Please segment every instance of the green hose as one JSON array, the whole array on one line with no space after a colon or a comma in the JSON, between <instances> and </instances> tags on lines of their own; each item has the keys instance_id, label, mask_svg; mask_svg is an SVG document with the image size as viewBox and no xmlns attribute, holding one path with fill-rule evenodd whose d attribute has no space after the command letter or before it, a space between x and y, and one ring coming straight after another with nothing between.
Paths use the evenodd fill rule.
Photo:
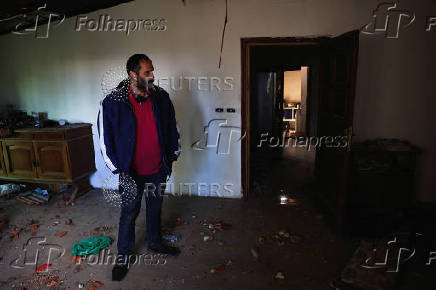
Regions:
<instances>
[{"instance_id":1,"label":"green hose","mask_svg":"<svg viewBox=\"0 0 436 290\"><path fill-rule=\"evenodd\" d=\"M99 252L103 249L107 247L112 243L112 239L108 237L102 236L98 237L94 237L85 239L73 245L72 250L72 254L75 256L86 256L91 254L95 254Z\"/></svg>"}]
</instances>

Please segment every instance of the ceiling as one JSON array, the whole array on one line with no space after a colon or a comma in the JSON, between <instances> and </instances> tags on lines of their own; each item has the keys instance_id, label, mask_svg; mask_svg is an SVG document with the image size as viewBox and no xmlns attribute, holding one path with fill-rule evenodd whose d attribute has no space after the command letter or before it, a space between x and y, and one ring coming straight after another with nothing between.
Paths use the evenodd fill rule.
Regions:
<instances>
[{"instance_id":1,"label":"ceiling","mask_svg":"<svg viewBox=\"0 0 436 290\"><path fill-rule=\"evenodd\" d=\"M9 33L13 31L21 31L27 28L35 27L36 21L38 25L46 24L49 20L50 14L63 15L67 18L81 14L86 14L98 10L118 5L124 3L134 1L132 0L78 0L70 1L48 0L7 0L2 2L0 10L0 35ZM38 8L45 6L46 6L38 11ZM38 21L36 20L38 15Z\"/></svg>"}]
</instances>

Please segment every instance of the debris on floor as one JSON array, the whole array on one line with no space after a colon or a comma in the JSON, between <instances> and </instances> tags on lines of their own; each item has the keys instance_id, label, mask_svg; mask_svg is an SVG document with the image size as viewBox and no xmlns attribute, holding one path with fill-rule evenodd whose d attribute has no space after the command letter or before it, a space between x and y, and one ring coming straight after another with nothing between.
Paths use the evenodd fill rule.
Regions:
<instances>
[{"instance_id":1,"label":"debris on floor","mask_svg":"<svg viewBox=\"0 0 436 290\"><path fill-rule=\"evenodd\" d=\"M219 230L221 231L226 230L231 228L231 224L225 223L222 221L218 221L214 222L205 220L199 221L199 223L200 224L201 224L206 228L213 233L216 231L214 230Z\"/></svg>"},{"instance_id":2,"label":"debris on floor","mask_svg":"<svg viewBox=\"0 0 436 290\"><path fill-rule=\"evenodd\" d=\"M108 237L104 236L99 236L101 237L94 237L85 239L73 245L72 249L73 259L77 262L77 258L73 258L78 256L78 257L85 256L98 253L102 250L107 247L112 243L112 239Z\"/></svg>"},{"instance_id":3,"label":"debris on floor","mask_svg":"<svg viewBox=\"0 0 436 290\"><path fill-rule=\"evenodd\" d=\"M63 232L58 232L60 233L56 234L56 237L60 238L66 235L67 233L67 231L61 231Z\"/></svg>"},{"instance_id":4,"label":"debris on floor","mask_svg":"<svg viewBox=\"0 0 436 290\"><path fill-rule=\"evenodd\" d=\"M20 192L22 188L21 187L20 185L12 183L8 183L10 184L4 184L0 185L0 196L3 196L11 194Z\"/></svg>"},{"instance_id":5,"label":"debris on floor","mask_svg":"<svg viewBox=\"0 0 436 290\"><path fill-rule=\"evenodd\" d=\"M35 271L31 279L24 284L29 287L25 287L22 289L42 289L46 288L44 286L51 288L56 286L56 288L63 284L65 279L59 277L60 275L60 271L58 270L51 270L49 271ZM26 284L30 284L31 285L26 285Z\"/></svg>"},{"instance_id":6,"label":"debris on floor","mask_svg":"<svg viewBox=\"0 0 436 290\"><path fill-rule=\"evenodd\" d=\"M167 241L171 243L176 243L180 241L180 236L172 234L165 234L161 236L163 237L162 238Z\"/></svg>"},{"instance_id":7,"label":"debris on floor","mask_svg":"<svg viewBox=\"0 0 436 290\"><path fill-rule=\"evenodd\" d=\"M225 269L225 265L221 264L216 267L211 269L210 272L213 273L223 272Z\"/></svg>"},{"instance_id":8,"label":"debris on floor","mask_svg":"<svg viewBox=\"0 0 436 290\"><path fill-rule=\"evenodd\" d=\"M283 246L287 244L293 244L298 243L302 240L301 236L297 235L291 235L288 231L284 230L280 230L277 234L273 235L272 239L277 242L278 247L279 246Z\"/></svg>"},{"instance_id":9,"label":"debris on floor","mask_svg":"<svg viewBox=\"0 0 436 290\"><path fill-rule=\"evenodd\" d=\"M81 256L77 256L75 254L72 259L76 264L80 264L82 260ZM81 270L79 269L81 268L77 269L77 272Z\"/></svg>"},{"instance_id":10,"label":"debris on floor","mask_svg":"<svg viewBox=\"0 0 436 290\"><path fill-rule=\"evenodd\" d=\"M44 282L46 286L50 288L58 284L60 281L58 277L47 277Z\"/></svg>"},{"instance_id":11,"label":"debris on floor","mask_svg":"<svg viewBox=\"0 0 436 290\"><path fill-rule=\"evenodd\" d=\"M35 189L26 191L21 193L16 196L16 199L30 205L40 205L47 204L50 198L50 197L47 190L43 190L39 188Z\"/></svg>"},{"instance_id":12,"label":"debris on floor","mask_svg":"<svg viewBox=\"0 0 436 290\"><path fill-rule=\"evenodd\" d=\"M178 217L175 222L175 225L178 226L183 224L183 222L180 217Z\"/></svg>"},{"instance_id":13,"label":"debris on floor","mask_svg":"<svg viewBox=\"0 0 436 290\"><path fill-rule=\"evenodd\" d=\"M245 208L240 206L239 201L231 201L236 204L230 207L230 202L224 202L219 210L216 202L203 201L208 207L194 206L167 212L163 216L163 222L162 239L170 243L177 243L183 254L179 263L168 260L166 266L168 273L177 273L175 278L163 273L145 281L154 288L179 288L184 278L187 289L208 285L204 280L215 279L226 281L241 279L245 286L254 285L258 288L265 289L275 283L288 286L298 280L302 283L307 280L304 275L290 275L286 269L291 269L293 264L307 271L315 268L317 272L328 271L336 262L333 252L329 254L329 262L327 267L320 256L320 262L309 265L304 264L306 255L322 253L321 249L329 246L324 242L331 237L325 234L314 242L315 238L305 230L311 223L322 224L311 210L303 219L298 219L298 212L302 213L308 203L302 202L300 210L279 207L275 199L270 199L270 207L263 207L261 203L253 203L257 208L253 208L251 203ZM8 281L6 276L0 283L1 289L14 285L23 289L101 289L111 288L113 284L110 280L111 266L90 268L85 254L101 255L107 251L117 250L115 246L118 217L110 206L104 208L96 195L83 196L83 202L76 203L76 208L64 208L61 194L51 197L50 206L32 207L12 199L0 212L0 230L3 230L0 256L4 257L0 265L6 269L11 260L18 257L18 253L27 239L36 234L28 251L28 258L32 258L40 237L47 237L47 243L58 245L69 251L73 252L73 245L85 239L103 236L111 239L110 246L91 253L86 246L80 251L67 255L61 259L43 260L13 281ZM140 282L143 276L134 274L142 270L138 267L128 275L133 283ZM135 250L140 253L147 248L146 240L142 240ZM141 211L140 220L146 215L146 211ZM325 282L320 278L313 278L318 283ZM33 276L36 284L28 284ZM40 250L44 259L47 252ZM12 204L18 208L10 208L8 204ZM281 243L284 247L277 247L277 243ZM13 242L8 244L9 236ZM270 210L273 218L269 219ZM114 259L107 259L109 264ZM55 236L62 234L61 239ZM145 236L137 234L141 239ZM327 278L330 274L322 274ZM60 206L55 208L57 202ZM141 233L146 234L145 229ZM102 283L90 283L94 281Z\"/></svg>"},{"instance_id":14,"label":"debris on floor","mask_svg":"<svg viewBox=\"0 0 436 290\"><path fill-rule=\"evenodd\" d=\"M6 219L4 219L0 221L0 232L9 227L9 221Z\"/></svg>"},{"instance_id":15,"label":"debris on floor","mask_svg":"<svg viewBox=\"0 0 436 290\"><path fill-rule=\"evenodd\" d=\"M253 258L253 260L258 260L259 256L259 254L257 250L253 248L250 248L250 251Z\"/></svg>"},{"instance_id":16,"label":"debris on floor","mask_svg":"<svg viewBox=\"0 0 436 290\"><path fill-rule=\"evenodd\" d=\"M277 272L275 276L275 279L283 279L281 280L285 279L285 277L283 273L281 272Z\"/></svg>"},{"instance_id":17,"label":"debris on floor","mask_svg":"<svg viewBox=\"0 0 436 290\"><path fill-rule=\"evenodd\" d=\"M102 282L98 281L88 281L87 285L89 290L93 290L94 289L103 287L105 285Z\"/></svg>"},{"instance_id":18,"label":"debris on floor","mask_svg":"<svg viewBox=\"0 0 436 290\"><path fill-rule=\"evenodd\" d=\"M44 264L40 266L35 270L38 272L45 270L46 270L51 267L51 264Z\"/></svg>"},{"instance_id":19,"label":"debris on floor","mask_svg":"<svg viewBox=\"0 0 436 290\"><path fill-rule=\"evenodd\" d=\"M12 227L11 225L10 230L8 233L10 239L8 240L11 241L12 241L19 238L19 235L22 230L21 228L13 226Z\"/></svg>"},{"instance_id":20,"label":"debris on floor","mask_svg":"<svg viewBox=\"0 0 436 290\"><path fill-rule=\"evenodd\" d=\"M97 227L93 229L93 232L98 233L102 232L107 233L109 233L113 231L113 227L111 226L104 225L104 226Z\"/></svg>"},{"instance_id":21,"label":"debris on floor","mask_svg":"<svg viewBox=\"0 0 436 290\"><path fill-rule=\"evenodd\" d=\"M300 204L296 199L292 198L287 194L284 193L284 190L282 190L281 189L279 198L280 204L280 205L291 206L298 206Z\"/></svg>"}]
</instances>

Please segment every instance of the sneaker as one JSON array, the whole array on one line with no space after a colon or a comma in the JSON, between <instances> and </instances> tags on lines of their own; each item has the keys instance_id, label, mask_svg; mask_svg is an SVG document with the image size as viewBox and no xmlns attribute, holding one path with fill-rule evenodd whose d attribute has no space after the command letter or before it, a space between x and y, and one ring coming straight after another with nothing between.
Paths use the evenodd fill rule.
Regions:
<instances>
[{"instance_id":1,"label":"sneaker","mask_svg":"<svg viewBox=\"0 0 436 290\"><path fill-rule=\"evenodd\" d=\"M175 247L167 245L161 244L157 244L159 245L154 245L148 246L148 249L153 252L157 253L166 254L174 256L178 255L180 253L180 249L177 247Z\"/></svg>"}]
</instances>

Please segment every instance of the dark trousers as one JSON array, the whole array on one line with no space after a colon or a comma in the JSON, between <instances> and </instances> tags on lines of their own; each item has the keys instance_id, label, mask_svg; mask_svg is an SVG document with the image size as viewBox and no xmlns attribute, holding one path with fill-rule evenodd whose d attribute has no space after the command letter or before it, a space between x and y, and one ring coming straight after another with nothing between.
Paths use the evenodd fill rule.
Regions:
<instances>
[{"instance_id":1,"label":"dark trousers","mask_svg":"<svg viewBox=\"0 0 436 290\"><path fill-rule=\"evenodd\" d=\"M147 175L141 175L133 174L132 176L137 186L137 195L135 199L128 203L122 205L119 226L118 243L117 241L118 254L129 255L135 244L135 223L136 219L139 214L141 206L142 196L144 193L146 200L146 230L148 246L156 245L161 243L161 210L163 199L163 193L165 189L166 176L163 166L158 173ZM120 193L122 194L123 190L120 185Z\"/></svg>"}]
</instances>

